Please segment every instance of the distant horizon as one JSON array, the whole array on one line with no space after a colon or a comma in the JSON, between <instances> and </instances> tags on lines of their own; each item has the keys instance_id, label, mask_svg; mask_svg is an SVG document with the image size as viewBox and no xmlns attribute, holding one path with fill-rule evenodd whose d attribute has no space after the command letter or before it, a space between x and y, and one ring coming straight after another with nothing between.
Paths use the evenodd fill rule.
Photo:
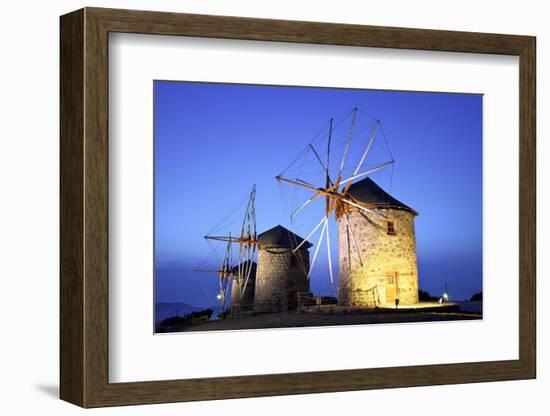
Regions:
<instances>
[{"instance_id":1,"label":"distant horizon","mask_svg":"<svg viewBox=\"0 0 550 416\"><path fill-rule=\"evenodd\" d=\"M215 304L217 303L215 298L211 304L206 304L202 303L200 304L194 303L194 304L186 300L160 300L156 299L155 303L176 304L183 303L193 307L200 308L215 308L219 306ZM451 295L448 300L452 302L467 301L473 296L479 293L483 294L483 290L479 290L463 297L458 297ZM441 297L443 291L437 293L427 290L420 286L419 285L419 290L425 291L430 295L436 297ZM323 293L314 293L315 296L323 296L328 295ZM176 268L177 271L181 270L181 268Z\"/></svg>"},{"instance_id":2,"label":"distant horizon","mask_svg":"<svg viewBox=\"0 0 550 416\"><path fill-rule=\"evenodd\" d=\"M199 307L214 306L218 276L191 272L200 266L217 267L216 258L203 237L256 183L258 227L260 233L278 224L290 228L279 186L274 178L330 117L360 106L380 119L396 162L392 180L380 175L373 179L394 196L420 213L415 221L418 259L419 289L440 297L446 283L452 300L464 300L482 291L482 95L393 91L200 83L192 82L156 81L154 85L155 109L155 303L186 303ZM311 277L311 292L333 296L337 293L328 284L326 258L321 257ZM293 230L304 237L309 229L308 218L301 217L292 224ZM335 242L332 246L333 259L337 259ZM336 229L332 228L331 238L335 239Z\"/></svg>"},{"instance_id":3,"label":"distant horizon","mask_svg":"<svg viewBox=\"0 0 550 416\"><path fill-rule=\"evenodd\" d=\"M157 304L184 304L191 307L199 309L200 308L211 308L218 309L219 305L214 304L206 305L199 305L191 304L185 301L158 301L158 300L154 302ZM461 302L470 301L471 297L479 293L484 293L482 292L476 292L465 298L450 298L446 301L453 302ZM427 292L432 296L436 296L436 294L431 293ZM423 290L421 287L419 290Z\"/></svg>"}]
</instances>

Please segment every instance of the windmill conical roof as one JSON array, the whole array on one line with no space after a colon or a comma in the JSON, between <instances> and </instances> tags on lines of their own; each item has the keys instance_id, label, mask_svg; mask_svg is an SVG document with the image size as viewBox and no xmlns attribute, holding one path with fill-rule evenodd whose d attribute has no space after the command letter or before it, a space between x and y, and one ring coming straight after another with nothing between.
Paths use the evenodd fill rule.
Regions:
<instances>
[{"instance_id":1,"label":"windmill conical roof","mask_svg":"<svg viewBox=\"0 0 550 416\"><path fill-rule=\"evenodd\" d=\"M260 248L275 247L288 247L293 248L298 246L304 239L291 231L280 225L278 225L262 233L258 237L258 241ZM313 245L308 242L301 246L304 248L309 248Z\"/></svg>"},{"instance_id":2,"label":"windmill conical roof","mask_svg":"<svg viewBox=\"0 0 550 416\"><path fill-rule=\"evenodd\" d=\"M385 191L371 179L368 177L360 181L352 184L347 192L353 199L366 204L372 205L378 208L389 208L407 210L415 215L419 215L415 210L393 197Z\"/></svg>"}]
</instances>

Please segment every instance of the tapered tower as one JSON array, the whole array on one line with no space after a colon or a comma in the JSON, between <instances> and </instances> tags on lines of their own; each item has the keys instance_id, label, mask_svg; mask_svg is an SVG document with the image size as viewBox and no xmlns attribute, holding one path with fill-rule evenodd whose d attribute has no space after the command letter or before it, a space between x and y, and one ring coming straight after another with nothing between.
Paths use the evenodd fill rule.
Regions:
<instances>
[{"instance_id":1,"label":"tapered tower","mask_svg":"<svg viewBox=\"0 0 550 416\"><path fill-rule=\"evenodd\" d=\"M414 219L419 213L391 196L368 177L349 186L348 196L358 206L340 205L336 212L339 236L339 304L347 306L370 307L381 305L394 305L397 298L400 305L410 305L418 302L418 278ZM350 227L354 232L350 236ZM368 210L360 209L367 206Z\"/></svg>"},{"instance_id":2,"label":"tapered tower","mask_svg":"<svg viewBox=\"0 0 550 416\"><path fill-rule=\"evenodd\" d=\"M242 270L246 270L250 269L249 277L246 286L240 285L237 279L233 278L231 288L231 313L237 313L252 310L254 302L255 286L257 263L251 260L248 260L239 266L234 267L232 271L234 276L238 276L243 274Z\"/></svg>"},{"instance_id":3,"label":"tapered tower","mask_svg":"<svg viewBox=\"0 0 550 416\"><path fill-rule=\"evenodd\" d=\"M296 309L298 305L298 294L308 292L310 288L307 273L309 266L309 253L310 243L284 227L279 225L258 236L258 262L255 283L254 312L279 312Z\"/></svg>"}]
</instances>

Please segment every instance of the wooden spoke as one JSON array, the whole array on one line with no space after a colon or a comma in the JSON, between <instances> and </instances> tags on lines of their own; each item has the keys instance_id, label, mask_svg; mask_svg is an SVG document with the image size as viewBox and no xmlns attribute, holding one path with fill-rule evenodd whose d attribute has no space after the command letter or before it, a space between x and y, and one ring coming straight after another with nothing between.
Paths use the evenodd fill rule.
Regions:
<instances>
[{"instance_id":1,"label":"wooden spoke","mask_svg":"<svg viewBox=\"0 0 550 416\"><path fill-rule=\"evenodd\" d=\"M221 269L193 269L192 271L194 272L209 273L225 274L226 273L225 270Z\"/></svg>"},{"instance_id":2,"label":"wooden spoke","mask_svg":"<svg viewBox=\"0 0 550 416\"><path fill-rule=\"evenodd\" d=\"M302 183L311 187L313 187L315 186L306 181L301 179L295 179L299 182Z\"/></svg>"},{"instance_id":3,"label":"wooden spoke","mask_svg":"<svg viewBox=\"0 0 550 416\"><path fill-rule=\"evenodd\" d=\"M372 133L367 146L355 170L353 174L354 175L356 175L360 169L363 163L366 158L369 151L372 145L378 129L379 127L379 121L377 121L374 128L373 133Z\"/></svg>"},{"instance_id":4,"label":"wooden spoke","mask_svg":"<svg viewBox=\"0 0 550 416\"><path fill-rule=\"evenodd\" d=\"M349 147L353 133L354 128L357 114L357 108L355 108L354 111L352 120L344 152L340 166L336 183L337 184L339 185L339 181L342 173L349 149Z\"/></svg>"},{"instance_id":5,"label":"wooden spoke","mask_svg":"<svg viewBox=\"0 0 550 416\"><path fill-rule=\"evenodd\" d=\"M324 171L325 171L326 173L327 169L325 165L321 159L319 155L311 143L310 142L309 146L313 152L316 157L316 158L319 162L323 170Z\"/></svg>"},{"instance_id":6,"label":"wooden spoke","mask_svg":"<svg viewBox=\"0 0 550 416\"><path fill-rule=\"evenodd\" d=\"M325 225L326 231L327 252L328 257L329 269L329 275L331 287L333 287L334 283L332 266L331 251L330 245L329 224L328 217L327 217Z\"/></svg>"},{"instance_id":7,"label":"wooden spoke","mask_svg":"<svg viewBox=\"0 0 550 416\"><path fill-rule=\"evenodd\" d=\"M244 296L248 282L252 272L253 266L252 262L253 254L250 253L252 249L250 245L247 248L247 257L245 265L244 281L241 283L243 283L241 288L240 286L241 298L241 300L243 295Z\"/></svg>"},{"instance_id":8,"label":"wooden spoke","mask_svg":"<svg viewBox=\"0 0 550 416\"><path fill-rule=\"evenodd\" d=\"M347 246L348 272L349 274L351 271L351 254L350 239L350 235L349 226L347 226L346 229L346 236Z\"/></svg>"},{"instance_id":9,"label":"wooden spoke","mask_svg":"<svg viewBox=\"0 0 550 416\"><path fill-rule=\"evenodd\" d=\"M291 218L291 219L299 212L313 201L319 197L322 196L322 193L317 192L315 195L305 202L293 212L292 211Z\"/></svg>"},{"instance_id":10,"label":"wooden spoke","mask_svg":"<svg viewBox=\"0 0 550 416\"><path fill-rule=\"evenodd\" d=\"M326 219L325 215L322 219L314 228L303 240L293 251L293 253L296 253L309 239L315 232L324 222Z\"/></svg>"},{"instance_id":11,"label":"wooden spoke","mask_svg":"<svg viewBox=\"0 0 550 416\"><path fill-rule=\"evenodd\" d=\"M326 165L325 176L325 189L326 189L330 186L331 182L329 174L330 154L331 141L332 137L333 120L331 117L330 122L329 129L329 133L327 147L327 157L325 167ZM328 216L330 207L330 199L328 195L327 195L325 199L326 201L326 216Z\"/></svg>"},{"instance_id":12,"label":"wooden spoke","mask_svg":"<svg viewBox=\"0 0 550 416\"><path fill-rule=\"evenodd\" d=\"M274 178L278 181L286 182L295 185L311 190L316 191L323 190L323 188L319 188L312 185L307 184L305 181L297 180L292 180L281 176L277 176Z\"/></svg>"},{"instance_id":13,"label":"wooden spoke","mask_svg":"<svg viewBox=\"0 0 550 416\"><path fill-rule=\"evenodd\" d=\"M243 255L242 254L243 250L243 246L241 242L239 242L239 255L237 261L238 261L237 268L237 281L239 285L239 293L240 291L240 286L242 273L242 269L243 265L242 260Z\"/></svg>"},{"instance_id":14,"label":"wooden spoke","mask_svg":"<svg viewBox=\"0 0 550 416\"><path fill-rule=\"evenodd\" d=\"M356 203L345 198L342 198L341 201L345 203L355 207L365 212L367 212L376 216L384 218L388 218L386 216L376 211L366 208L363 206Z\"/></svg>"},{"instance_id":15,"label":"wooden spoke","mask_svg":"<svg viewBox=\"0 0 550 416\"><path fill-rule=\"evenodd\" d=\"M241 296L241 300L244 295L250 276L252 268L250 267L248 267L245 273L245 276L244 281L241 288L240 287Z\"/></svg>"},{"instance_id":16,"label":"wooden spoke","mask_svg":"<svg viewBox=\"0 0 550 416\"><path fill-rule=\"evenodd\" d=\"M347 212L344 212L344 216L347 226L347 230L350 235L359 260L361 266L364 266L363 265L359 248L356 240L353 231L351 224L349 220L349 216ZM348 243L348 256L351 257L349 251L349 240Z\"/></svg>"},{"instance_id":17,"label":"wooden spoke","mask_svg":"<svg viewBox=\"0 0 550 416\"><path fill-rule=\"evenodd\" d=\"M322 221L323 225L323 228L322 228L320 237L316 248L314 254L307 277L309 279L319 251L325 231L327 227L328 222L326 217L324 217Z\"/></svg>"},{"instance_id":18,"label":"wooden spoke","mask_svg":"<svg viewBox=\"0 0 550 416\"><path fill-rule=\"evenodd\" d=\"M394 161L389 161L367 171L363 172L359 174L355 174L351 177L341 181L340 184L341 185L345 183L349 183L356 179L358 179L380 170L394 163ZM342 193L348 192L347 191L348 187Z\"/></svg>"},{"instance_id":19,"label":"wooden spoke","mask_svg":"<svg viewBox=\"0 0 550 416\"><path fill-rule=\"evenodd\" d=\"M236 237L222 236L213 236L207 235L203 237L209 240L213 240L227 242L233 242L235 243L240 241L240 239Z\"/></svg>"}]
</instances>

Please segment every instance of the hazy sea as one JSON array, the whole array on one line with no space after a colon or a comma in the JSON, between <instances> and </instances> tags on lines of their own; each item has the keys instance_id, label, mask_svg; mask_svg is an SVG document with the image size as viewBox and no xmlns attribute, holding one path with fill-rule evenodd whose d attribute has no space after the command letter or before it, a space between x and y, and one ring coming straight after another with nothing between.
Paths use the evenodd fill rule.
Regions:
<instances>
[{"instance_id":1,"label":"hazy sea","mask_svg":"<svg viewBox=\"0 0 550 416\"><path fill-rule=\"evenodd\" d=\"M455 302L459 304L460 309L465 312L469 312L482 313L482 301L457 301Z\"/></svg>"}]
</instances>

